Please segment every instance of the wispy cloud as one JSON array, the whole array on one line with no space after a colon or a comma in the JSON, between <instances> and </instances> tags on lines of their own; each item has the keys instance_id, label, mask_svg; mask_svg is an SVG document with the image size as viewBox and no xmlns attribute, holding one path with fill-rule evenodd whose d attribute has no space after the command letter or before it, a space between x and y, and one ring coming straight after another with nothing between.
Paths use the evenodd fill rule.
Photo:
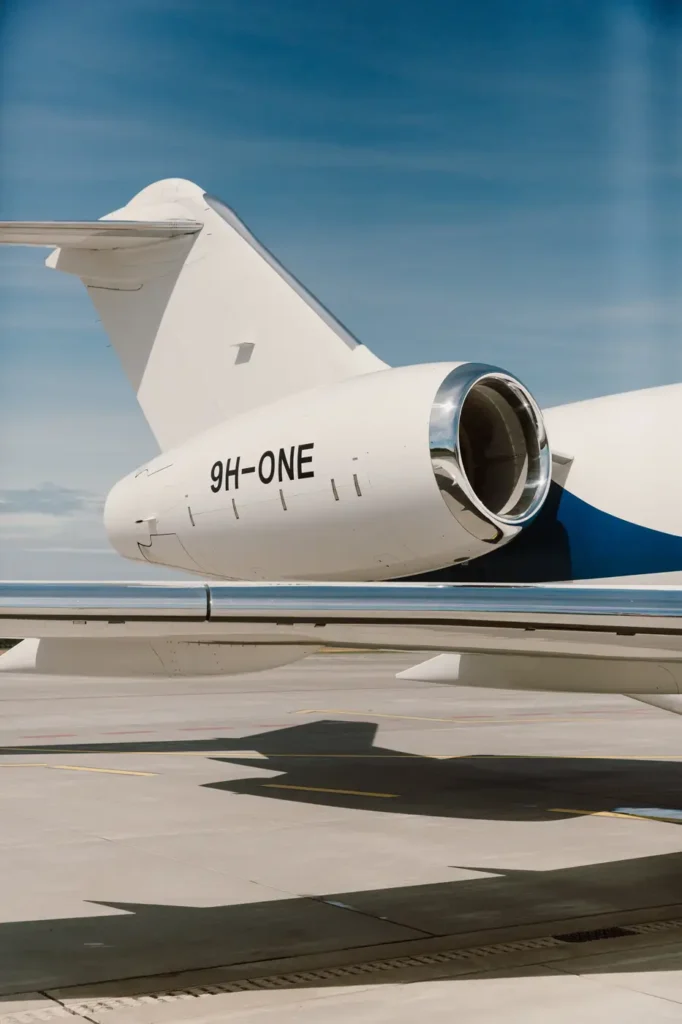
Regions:
<instances>
[{"instance_id":1,"label":"wispy cloud","mask_svg":"<svg viewBox=\"0 0 682 1024\"><path fill-rule=\"evenodd\" d=\"M89 558L94 555L101 556L120 557L116 551L112 548L85 546L80 547L64 545L51 545L48 544L40 546L25 546L23 550L28 553L34 554L53 555L61 555L63 554Z\"/></svg>"},{"instance_id":2,"label":"wispy cloud","mask_svg":"<svg viewBox=\"0 0 682 1024\"><path fill-rule=\"evenodd\" d=\"M101 516L101 501L89 491L52 484L45 484L38 487L6 489L0 492L0 578L7 579L139 578L150 576L144 565L139 571L119 556L108 543Z\"/></svg>"},{"instance_id":3,"label":"wispy cloud","mask_svg":"<svg viewBox=\"0 0 682 1024\"><path fill-rule=\"evenodd\" d=\"M614 155L607 146L585 138L579 144L540 133L533 141L532 152L523 152L504 135L487 134L457 141L439 132L424 132L425 118L415 117L421 131L411 124L383 122L381 132L358 132L363 138L329 139L329 122L321 129L299 125L285 133L253 126L248 130L232 122L218 125L195 120L188 111L184 124L182 112L166 111L148 120L114 114L90 115L74 111L70 106L53 99L49 102L5 104L5 144L20 148L38 135L52 155L51 179L92 183L92 167L86 162L73 163L70 152L96 149L103 161L101 181L119 181L137 168L141 186L159 170L158 152L163 151L167 168L185 166L187 150L200 154L202 166L228 166L232 174L265 167L294 169L353 171L413 175L445 175L452 179L502 183L523 182L546 184L548 180L603 188L614 184ZM644 151L619 157L621 163L626 159L629 178L635 183L679 180L682 164L676 156ZM8 158L2 172L8 183L17 179L43 181L45 171L39 163L28 164ZM338 112L338 123L346 123L342 110Z\"/></svg>"},{"instance_id":4,"label":"wispy cloud","mask_svg":"<svg viewBox=\"0 0 682 1024\"><path fill-rule=\"evenodd\" d=\"M0 489L0 516L37 515L56 517L67 517L86 512L94 513L102 508L102 500L88 492L63 486L49 482L46 482L37 487L21 489Z\"/></svg>"},{"instance_id":5,"label":"wispy cloud","mask_svg":"<svg viewBox=\"0 0 682 1024\"><path fill-rule=\"evenodd\" d=\"M682 329L682 306L681 302L665 301L657 301L652 299L638 302L628 302L617 304L599 306L592 310L585 311L586 318L597 324L604 324L616 327L664 327L674 329Z\"/></svg>"}]
</instances>

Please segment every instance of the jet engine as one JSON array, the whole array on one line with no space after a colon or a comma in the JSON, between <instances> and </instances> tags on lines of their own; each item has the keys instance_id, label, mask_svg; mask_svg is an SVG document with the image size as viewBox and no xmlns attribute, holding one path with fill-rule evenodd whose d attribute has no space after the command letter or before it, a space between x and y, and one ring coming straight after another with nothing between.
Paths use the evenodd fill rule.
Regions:
<instances>
[{"instance_id":1,"label":"jet engine","mask_svg":"<svg viewBox=\"0 0 682 1024\"><path fill-rule=\"evenodd\" d=\"M494 366L475 363L436 363L380 370L290 396L227 420L160 456L119 482L108 495L104 521L113 546L125 557L168 565L211 577L252 580L279 579L382 580L411 575L480 557L514 538L536 515L547 496L551 472L551 457L541 413L531 394L515 376Z\"/></svg>"}]
</instances>

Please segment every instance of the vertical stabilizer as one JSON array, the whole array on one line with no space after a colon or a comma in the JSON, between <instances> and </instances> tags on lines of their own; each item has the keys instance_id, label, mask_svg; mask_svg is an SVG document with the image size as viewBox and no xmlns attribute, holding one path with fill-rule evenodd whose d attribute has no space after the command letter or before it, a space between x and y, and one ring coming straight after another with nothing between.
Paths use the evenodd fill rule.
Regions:
<instances>
[{"instance_id":1,"label":"vertical stabilizer","mask_svg":"<svg viewBox=\"0 0 682 1024\"><path fill-rule=\"evenodd\" d=\"M146 187L125 206L99 221L104 232L107 222L121 222L121 229L105 242L81 239L76 246L56 233L60 246L48 259L48 266L81 276L161 448L166 449L223 420L286 395L386 367L384 363L363 346L252 236L235 214L192 182L171 178ZM154 228L141 235L147 222Z\"/></svg>"}]
</instances>

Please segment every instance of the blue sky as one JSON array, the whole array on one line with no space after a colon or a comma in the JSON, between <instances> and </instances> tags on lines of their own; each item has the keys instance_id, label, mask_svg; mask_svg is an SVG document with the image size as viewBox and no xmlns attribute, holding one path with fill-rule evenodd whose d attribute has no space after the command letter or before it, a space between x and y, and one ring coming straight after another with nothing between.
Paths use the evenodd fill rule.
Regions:
<instances>
[{"instance_id":1,"label":"blue sky","mask_svg":"<svg viewBox=\"0 0 682 1024\"><path fill-rule=\"evenodd\" d=\"M255 233L368 345L390 363L471 358L500 364L519 374L545 405L682 379L682 211L679 197L682 180L682 22L677 1L513 0L336 0L96 0L6 0L0 18L0 219L95 218L119 206L153 179L188 176L235 207ZM41 250L6 249L0 257L0 578L131 578L142 573L108 551L100 520L101 501L114 480L154 454L154 443L79 281L43 269Z\"/></svg>"}]
</instances>

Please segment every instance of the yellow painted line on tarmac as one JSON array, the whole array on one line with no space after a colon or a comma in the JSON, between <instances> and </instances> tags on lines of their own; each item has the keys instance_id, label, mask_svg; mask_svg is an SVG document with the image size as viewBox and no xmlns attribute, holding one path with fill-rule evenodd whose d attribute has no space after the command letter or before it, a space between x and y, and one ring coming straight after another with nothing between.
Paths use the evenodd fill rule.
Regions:
<instances>
[{"instance_id":1,"label":"yellow painted line on tarmac","mask_svg":"<svg viewBox=\"0 0 682 1024\"><path fill-rule=\"evenodd\" d=\"M0 766L2 768L42 768L47 767L47 764L43 763L17 762L13 762L11 763L1 763Z\"/></svg>"},{"instance_id":2,"label":"yellow painted line on tarmac","mask_svg":"<svg viewBox=\"0 0 682 1024\"><path fill-rule=\"evenodd\" d=\"M1 763L0 768L43 768L53 770L80 771L121 775L139 776L146 777L156 777L157 773L142 771L138 771L81 766L41 763L15 762L17 763Z\"/></svg>"},{"instance_id":3,"label":"yellow painted line on tarmac","mask_svg":"<svg viewBox=\"0 0 682 1024\"><path fill-rule=\"evenodd\" d=\"M559 813L572 814L586 816L594 816L635 820L646 821L658 821L679 824L681 819L652 815L638 815L633 813L629 813L612 811L593 811L581 809L555 808L548 808L549 813Z\"/></svg>"},{"instance_id":4,"label":"yellow painted line on tarmac","mask_svg":"<svg viewBox=\"0 0 682 1024\"><path fill-rule=\"evenodd\" d=\"M123 775L150 777L158 775L157 773L138 771L81 766L55 764L44 766L50 769L72 771L79 771Z\"/></svg>"},{"instance_id":5,"label":"yellow painted line on tarmac","mask_svg":"<svg viewBox=\"0 0 682 1024\"><path fill-rule=\"evenodd\" d=\"M271 783L266 783L263 788L272 788L308 792L345 795L354 796L361 796L377 798L397 798L400 794L373 792L344 789L338 789Z\"/></svg>"}]
</instances>

